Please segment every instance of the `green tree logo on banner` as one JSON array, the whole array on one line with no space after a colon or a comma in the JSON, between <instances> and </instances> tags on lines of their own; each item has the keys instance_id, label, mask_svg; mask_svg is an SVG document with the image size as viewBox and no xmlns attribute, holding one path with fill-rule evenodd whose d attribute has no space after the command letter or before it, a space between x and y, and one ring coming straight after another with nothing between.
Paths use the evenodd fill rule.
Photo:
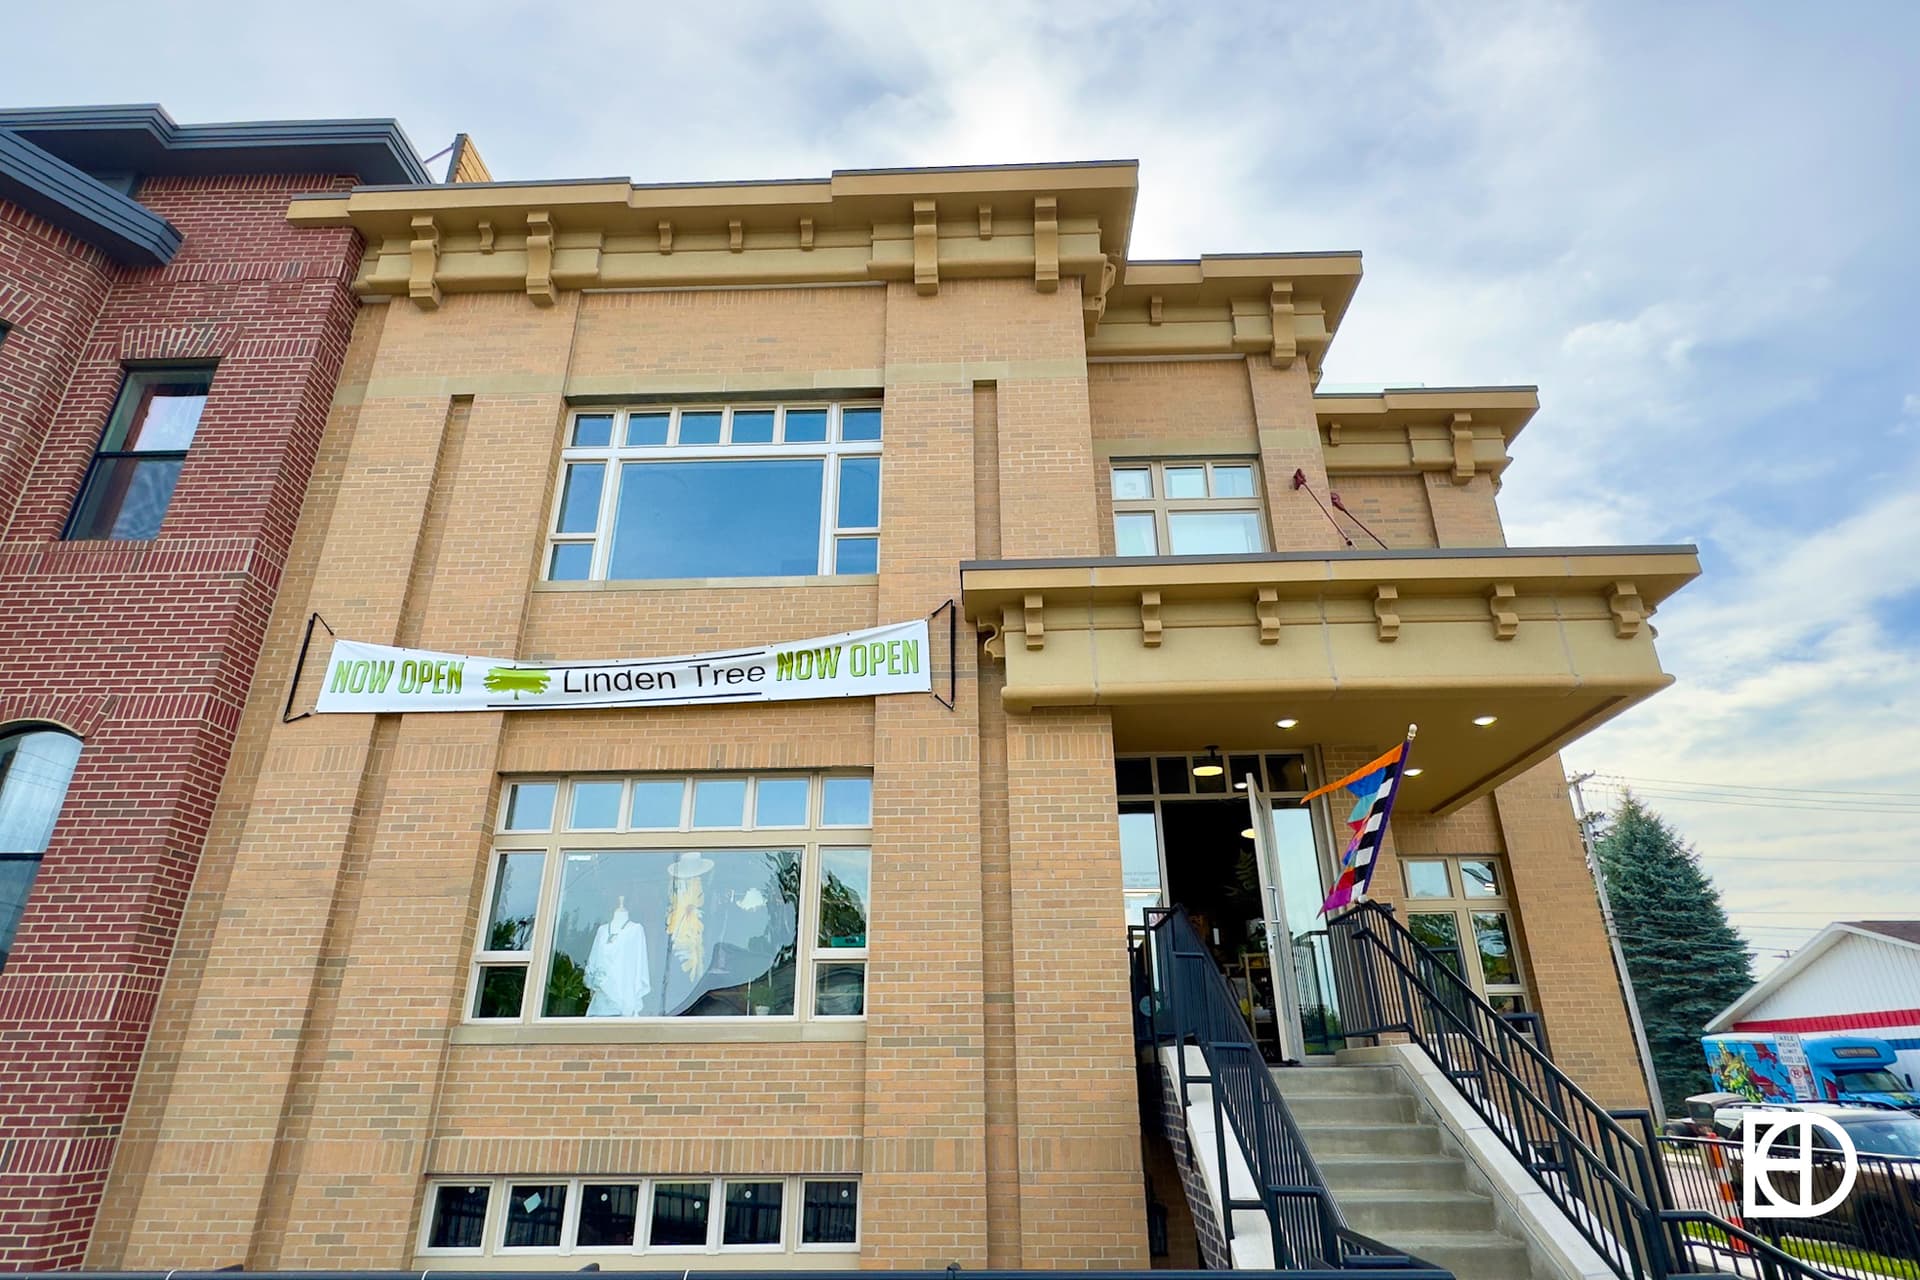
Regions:
<instances>
[{"instance_id":1,"label":"green tree logo on banner","mask_svg":"<svg viewBox=\"0 0 1920 1280\"><path fill-rule=\"evenodd\" d=\"M497 666L489 669L483 681L485 688L494 693L511 692L516 702L521 693L542 694L548 690L551 677L549 670L532 668L501 667Z\"/></svg>"}]
</instances>

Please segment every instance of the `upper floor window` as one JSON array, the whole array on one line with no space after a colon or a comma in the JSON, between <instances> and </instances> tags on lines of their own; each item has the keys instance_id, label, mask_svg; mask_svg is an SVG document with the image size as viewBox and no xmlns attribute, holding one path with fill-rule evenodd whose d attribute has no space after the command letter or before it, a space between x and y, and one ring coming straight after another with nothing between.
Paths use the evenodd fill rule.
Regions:
<instances>
[{"instance_id":1,"label":"upper floor window","mask_svg":"<svg viewBox=\"0 0 1920 1280\"><path fill-rule=\"evenodd\" d=\"M1267 550L1256 464L1250 460L1195 460L1114 463L1111 477L1116 553L1121 556L1187 555L1261 552Z\"/></svg>"},{"instance_id":2,"label":"upper floor window","mask_svg":"<svg viewBox=\"0 0 1920 1280\"><path fill-rule=\"evenodd\" d=\"M880 513L881 410L877 404L828 403L669 406L574 413L562 457L543 577L551 581L620 580L862 574L877 572Z\"/></svg>"},{"instance_id":3,"label":"upper floor window","mask_svg":"<svg viewBox=\"0 0 1920 1280\"><path fill-rule=\"evenodd\" d=\"M865 1015L872 777L848 774L699 775L516 780L504 787L492 872L475 949L471 1016L476 1019L831 1018Z\"/></svg>"},{"instance_id":4,"label":"upper floor window","mask_svg":"<svg viewBox=\"0 0 1920 1280\"><path fill-rule=\"evenodd\" d=\"M128 371L65 535L71 539L148 540L158 535L206 401L214 372L203 368L149 368Z\"/></svg>"},{"instance_id":5,"label":"upper floor window","mask_svg":"<svg viewBox=\"0 0 1920 1280\"><path fill-rule=\"evenodd\" d=\"M30 726L0 736L0 966L4 966L42 858L55 828L81 748L81 740L61 730Z\"/></svg>"}]
</instances>

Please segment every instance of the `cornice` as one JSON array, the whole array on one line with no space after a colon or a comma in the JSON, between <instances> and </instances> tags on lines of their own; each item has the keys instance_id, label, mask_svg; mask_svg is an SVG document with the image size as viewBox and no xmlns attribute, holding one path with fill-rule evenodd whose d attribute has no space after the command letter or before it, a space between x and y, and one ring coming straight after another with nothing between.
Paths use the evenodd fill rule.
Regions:
<instances>
[{"instance_id":1,"label":"cornice","mask_svg":"<svg viewBox=\"0 0 1920 1280\"><path fill-rule=\"evenodd\" d=\"M1466 485L1479 473L1499 478L1511 462L1509 447L1539 408L1537 389L1530 386L1454 388L1388 388L1380 391L1315 394L1314 404L1329 474L1443 472L1456 484Z\"/></svg>"},{"instance_id":2,"label":"cornice","mask_svg":"<svg viewBox=\"0 0 1920 1280\"><path fill-rule=\"evenodd\" d=\"M1361 255L1356 251L1309 253L1208 255L1191 261L1130 260L1107 298L1103 318L1088 340L1089 358L1268 354L1282 368L1303 357L1315 376L1361 277Z\"/></svg>"}]
</instances>

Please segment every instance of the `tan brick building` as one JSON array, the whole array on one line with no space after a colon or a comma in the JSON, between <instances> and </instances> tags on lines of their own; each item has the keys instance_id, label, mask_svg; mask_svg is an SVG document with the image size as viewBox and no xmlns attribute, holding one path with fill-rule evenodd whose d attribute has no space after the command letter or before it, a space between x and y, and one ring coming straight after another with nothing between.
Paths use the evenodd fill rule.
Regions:
<instances>
[{"instance_id":1,"label":"tan brick building","mask_svg":"<svg viewBox=\"0 0 1920 1280\"><path fill-rule=\"evenodd\" d=\"M1360 277L1358 254L1278 254L1130 263L1131 164L838 173L831 180L691 187L599 182L366 189L294 200L291 222L364 236L358 322L89 1257L93 1266L409 1267L1146 1266L1148 1255L1124 916L1177 899L1217 930L1221 961L1250 982L1299 959L1259 944L1264 916L1307 935L1337 850L1325 808L1296 798L1423 726L1388 861L1374 883L1499 1006L1542 1012L1560 1062L1605 1102L1645 1101L1556 750L1663 684L1646 616L1698 570L1690 548L1506 549L1494 494L1536 397L1524 387L1316 395L1319 367ZM341 639L548 664L721 652L931 617L927 694L680 706L305 717L329 657L319 630L282 718L313 613ZM1295 1055L1332 1049L1326 1008L1277 1033Z\"/></svg>"}]
</instances>

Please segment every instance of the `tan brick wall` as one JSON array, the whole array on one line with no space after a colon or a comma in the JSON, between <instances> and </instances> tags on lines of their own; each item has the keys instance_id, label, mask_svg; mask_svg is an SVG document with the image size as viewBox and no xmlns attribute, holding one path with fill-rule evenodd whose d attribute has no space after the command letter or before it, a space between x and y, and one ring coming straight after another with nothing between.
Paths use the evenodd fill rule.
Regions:
<instances>
[{"instance_id":1,"label":"tan brick wall","mask_svg":"<svg viewBox=\"0 0 1920 1280\"><path fill-rule=\"evenodd\" d=\"M1649 1103L1595 891L1565 785L1564 770L1557 755L1497 790L1495 800L1508 845L1512 892L1541 1012L1545 1017L1556 1062L1604 1106L1645 1108Z\"/></svg>"},{"instance_id":2,"label":"tan brick wall","mask_svg":"<svg viewBox=\"0 0 1920 1280\"><path fill-rule=\"evenodd\" d=\"M1097 709L1009 715L967 624L959 626L955 711L917 697L647 711L312 719L281 726L278 703L309 610L352 638L540 658L674 654L814 635L925 615L958 594L957 564L973 557L1090 555L1111 549L1104 460L1116 450L1259 452L1277 548L1331 550L1339 537L1290 477L1297 466L1328 494L1306 370L1250 360L1087 365L1077 287L1042 295L1024 280L950 280L926 298L909 285L568 295L547 309L514 295L451 295L431 314L404 303L363 311L227 786L221 800L90 1261L102 1266L406 1267L427 1175L857 1171L863 1176L863 1266L1143 1266L1144 1218L1108 715ZM871 766L875 774L872 940L864 1043L456 1043L501 773ZM567 400L875 391L885 392L884 529L879 581L686 589L534 589ZM1444 822L1397 822L1402 847L1454 853L1508 849L1534 980L1556 1041L1607 1082L1605 994L1567 851L1572 821L1531 776ZM1385 477L1342 488L1351 504L1444 544L1498 536L1490 486L1445 490ZM1329 768L1361 763L1384 743L1330 751ZM1376 885L1398 886L1390 852ZM933 675L945 684L943 627Z\"/></svg>"},{"instance_id":3,"label":"tan brick wall","mask_svg":"<svg viewBox=\"0 0 1920 1280\"><path fill-rule=\"evenodd\" d=\"M1338 493L1349 512L1393 550L1432 548L1439 545L1425 481L1421 475L1379 474L1344 474L1332 477L1332 491ZM1336 517L1358 549L1372 549L1378 546L1354 521L1336 513Z\"/></svg>"},{"instance_id":4,"label":"tan brick wall","mask_svg":"<svg viewBox=\"0 0 1920 1280\"><path fill-rule=\"evenodd\" d=\"M1115 458L1151 458L1219 454L1257 457L1261 450L1246 362L1233 360L1108 361L1088 365L1088 386L1096 464L1093 482L1102 555L1113 555L1114 547L1109 461Z\"/></svg>"},{"instance_id":5,"label":"tan brick wall","mask_svg":"<svg viewBox=\"0 0 1920 1280\"><path fill-rule=\"evenodd\" d=\"M1492 477L1484 473L1475 474L1466 485L1455 485L1447 472L1427 472L1423 475L1438 545L1449 547L1489 547L1506 545L1495 498L1496 489Z\"/></svg>"},{"instance_id":6,"label":"tan brick wall","mask_svg":"<svg viewBox=\"0 0 1920 1280\"><path fill-rule=\"evenodd\" d=\"M1270 357L1255 355L1246 358L1256 417L1274 550L1282 551L1343 550L1343 537L1307 492L1292 488L1293 473L1300 470L1320 503L1326 503L1329 488L1322 440L1313 403L1307 361L1298 359L1287 369L1274 368Z\"/></svg>"},{"instance_id":7,"label":"tan brick wall","mask_svg":"<svg viewBox=\"0 0 1920 1280\"><path fill-rule=\"evenodd\" d=\"M1146 1262L1142 1180L1110 719L1104 709L1074 708L1008 716L1006 765L1010 860L1013 1009L1017 1046L1022 1264L1031 1267L1137 1267Z\"/></svg>"}]
</instances>

